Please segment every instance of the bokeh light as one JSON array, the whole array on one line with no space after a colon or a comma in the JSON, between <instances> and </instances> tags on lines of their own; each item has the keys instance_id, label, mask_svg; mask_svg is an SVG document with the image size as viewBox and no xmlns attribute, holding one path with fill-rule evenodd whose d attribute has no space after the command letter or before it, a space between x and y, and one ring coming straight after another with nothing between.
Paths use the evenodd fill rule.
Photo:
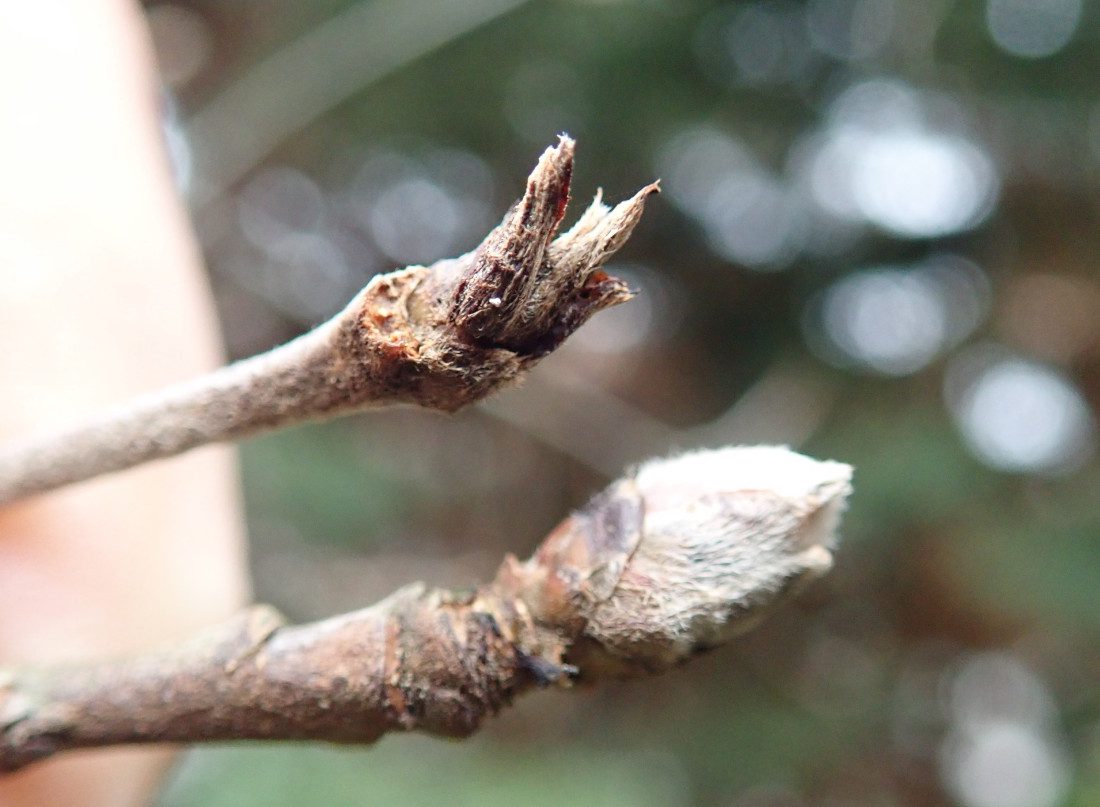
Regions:
<instances>
[{"instance_id":1,"label":"bokeh light","mask_svg":"<svg viewBox=\"0 0 1100 807\"><path fill-rule=\"evenodd\" d=\"M819 206L835 215L869 223L905 238L927 238L943 236L973 228L990 213L999 191L999 180L993 161L977 144L959 131L961 123L948 130L932 121L929 109L916 91L895 81L873 80L850 87L833 102L825 129L808 135L792 155L792 167Z\"/></svg>"},{"instance_id":2,"label":"bokeh light","mask_svg":"<svg viewBox=\"0 0 1100 807\"><path fill-rule=\"evenodd\" d=\"M810 0L806 8L806 22L813 45L821 51L837 59L855 61L869 58L881 51L889 42L897 20L897 8L895 0Z\"/></svg>"},{"instance_id":3,"label":"bokeh light","mask_svg":"<svg viewBox=\"0 0 1100 807\"><path fill-rule=\"evenodd\" d=\"M1094 415L1081 393L1071 381L1053 368L1014 356L996 347L980 346L955 358L949 367L945 382L946 399L960 431L974 455L992 467L1009 472L1051 474L1067 473L1080 467L1092 457L1096 448L1096 427Z\"/></svg>"},{"instance_id":4,"label":"bokeh light","mask_svg":"<svg viewBox=\"0 0 1100 807\"><path fill-rule=\"evenodd\" d=\"M443 149L431 149L421 155L413 155L391 150L378 150L367 154L347 191L344 200L352 217L380 249L397 265L427 263L463 252L475 246L491 223L490 205L493 176L483 161L469 152Z\"/></svg>"},{"instance_id":5,"label":"bokeh light","mask_svg":"<svg viewBox=\"0 0 1100 807\"><path fill-rule=\"evenodd\" d=\"M242 234L256 248L264 251L288 235L313 232L321 226L327 213L327 202L317 182L301 170L279 166L265 169L255 175L245 186L237 197L238 223Z\"/></svg>"},{"instance_id":6,"label":"bokeh light","mask_svg":"<svg viewBox=\"0 0 1100 807\"><path fill-rule=\"evenodd\" d=\"M835 346L863 366L887 375L907 375L922 368L935 357L944 341L946 333L946 310L934 286L913 275L895 270L873 270L851 276L838 283L826 293L823 305L825 332Z\"/></svg>"},{"instance_id":7,"label":"bokeh light","mask_svg":"<svg viewBox=\"0 0 1100 807\"><path fill-rule=\"evenodd\" d=\"M952 714L952 729L941 750L941 765L946 784L965 807L1054 807L1062 802L1068 791L1071 771L1063 743L1054 724L1055 714L1053 698L1040 679L1013 657L1004 654L986 653L964 659L949 686Z\"/></svg>"},{"instance_id":8,"label":"bokeh light","mask_svg":"<svg viewBox=\"0 0 1100 807\"><path fill-rule=\"evenodd\" d=\"M795 258L803 241L806 224L801 200L777 173L761 163L745 146L715 127L703 125L685 128L666 141L658 153L656 169L665 182L673 202L703 226L707 242L715 252L730 261L754 269L764 271L784 268Z\"/></svg>"},{"instance_id":9,"label":"bokeh light","mask_svg":"<svg viewBox=\"0 0 1100 807\"><path fill-rule=\"evenodd\" d=\"M814 61L802 7L789 0L763 0L759 2L726 5L703 19L696 33L696 56L702 68L716 81L750 87L791 84L798 85L808 81L813 75Z\"/></svg>"},{"instance_id":10,"label":"bokeh light","mask_svg":"<svg viewBox=\"0 0 1100 807\"><path fill-rule=\"evenodd\" d=\"M994 184L993 166L980 150L961 138L912 131L885 132L869 137L862 145L862 155L851 177L854 198L859 209L869 221L903 236L922 237L945 235L972 227L987 211Z\"/></svg>"},{"instance_id":11,"label":"bokeh light","mask_svg":"<svg viewBox=\"0 0 1100 807\"><path fill-rule=\"evenodd\" d=\"M966 338L983 320L989 304L990 285L979 267L964 259L950 255L936 255L919 264L909 267L876 267L851 274L832 284L808 310L805 322L808 337L826 359L840 366L853 366L863 370L888 376L905 376L921 370L945 350Z\"/></svg>"},{"instance_id":12,"label":"bokeh light","mask_svg":"<svg viewBox=\"0 0 1100 807\"><path fill-rule=\"evenodd\" d=\"M988 0L986 8L986 20L990 35L995 43L1006 52L1018 57L1037 58L1050 56L1058 52L1069 43L1078 25L1082 12L1082 0Z\"/></svg>"}]
</instances>

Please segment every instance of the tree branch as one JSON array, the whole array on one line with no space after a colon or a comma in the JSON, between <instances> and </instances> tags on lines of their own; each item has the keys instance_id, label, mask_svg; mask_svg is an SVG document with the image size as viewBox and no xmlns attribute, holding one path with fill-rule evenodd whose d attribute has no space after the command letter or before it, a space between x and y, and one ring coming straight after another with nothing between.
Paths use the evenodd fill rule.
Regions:
<instances>
[{"instance_id":1,"label":"tree branch","mask_svg":"<svg viewBox=\"0 0 1100 807\"><path fill-rule=\"evenodd\" d=\"M661 672L723 642L755 623L774 603L830 568L837 524L849 489L850 467L834 462L819 462L781 448L726 448L651 462L617 482L559 525L525 564L508 555L493 582L465 595L411 585L366 610L299 627L287 627L277 613L262 605L182 646L124 661L80 668L0 671L0 771L12 771L62 750L118 744L245 739L306 739L368 743L391 731L417 730L449 737L467 737L488 717L529 688Z\"/></svg>"},{"instance_id":2,"label":"tree branch","mask_svg":"<svg viewBox=\"0 0 1100 807\"><path fill-rule=\"evenodd\" d=\"M375 277L339 315L290 343L185 384L141 398L62 433L33 438L0 452L0 504L50 489L181 452L211 442L236 440L267 430L380 405L409 403L450 412L480 398L517 376L555 348L594 313L632 297L626 285L601 271L606 260L625 243L641 215L646 197L659 189L655 182L612 209L598 197L571 230L554 239L565 212L573 164L574 141L562 135L559 144L546 150L530 175L524 196L473 252L426 267L416 266Z\"/></svg>"}]
</instances>

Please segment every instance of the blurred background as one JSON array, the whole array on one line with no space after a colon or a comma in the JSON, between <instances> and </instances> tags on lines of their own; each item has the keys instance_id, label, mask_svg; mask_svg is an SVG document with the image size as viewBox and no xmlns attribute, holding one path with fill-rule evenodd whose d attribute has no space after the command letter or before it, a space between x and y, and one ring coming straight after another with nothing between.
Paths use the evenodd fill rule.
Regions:
<instances>
[{"instance_id":1,"label":"blurred background","mask_svg":"<svg viewBox=\"0 0 1100 807\"><path fill-rule=\"evenodd\" d=\"M1100 478L1096 457L1100 381L1100 4L1083 0L534 0L182 1L146 5L163 75L165 135L205 250L232 356L265 350L333 314L375 273L470 250L518 195L537 154L562 130L579 138L573 216L600 185L614 202L659 176L664 188L613 269L641 290L635 302L598 316L518 387L451 418L413 410L373 413L249 442L242 457L258 597L303 620L357 608L414 579L461 588L489 578L506 550L526 555L558 520L634 461L696 446L775 441L856 465L855 489L835 573L744 639L658 680L524 698L468 743L390 736L373 749L242 745L190 752L161 800L162 807L233 805L906 805L1041 807L1100 804Z\"/></svg>"}]
</instances>

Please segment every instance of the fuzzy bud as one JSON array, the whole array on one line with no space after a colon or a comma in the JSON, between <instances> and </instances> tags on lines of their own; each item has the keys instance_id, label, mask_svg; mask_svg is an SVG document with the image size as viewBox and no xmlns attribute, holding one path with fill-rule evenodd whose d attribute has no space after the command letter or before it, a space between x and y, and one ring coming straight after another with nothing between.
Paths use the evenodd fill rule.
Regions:
<instances>
[{"instance_id":1,"label":"fuzzy bud","mask_svg":"<svg viewBox=\"0 0 1100 807\"><path fill-rule=\"evenodd\" d=\"M572 615L579 634L566 656L586 677L661 671L750 628L778 599L831 569L839 518L850 490L851 467L842 463L814 460L781 447L760 446L702 451L644 464L632 475L618 481L561 524L523 569L527 584L524 598L537 620L559 624Z\"/></svg>"}]
</instances>

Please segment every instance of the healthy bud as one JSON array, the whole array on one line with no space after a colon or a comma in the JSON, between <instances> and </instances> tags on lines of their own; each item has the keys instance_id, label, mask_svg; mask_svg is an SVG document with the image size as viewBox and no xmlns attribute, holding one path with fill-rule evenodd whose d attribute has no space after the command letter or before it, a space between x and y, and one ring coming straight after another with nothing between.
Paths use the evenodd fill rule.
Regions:
<instances>
[{"instance_id":1,"label":"healthy bud","mask_svg":"<svg viewBox=\"0 0 1100 807\"><path fill-rule=\"evenodd\" d=\"M760 446L702 451L644 464L634 474L616 482L556 529L527 564L512 566L510 573L523 580L521 596L537 623L561 625L572 620L578 633L563 659L579 668L581 677L661 671L750 628L778 599L831 569L838 522L850 490L851 467L841 463L815 460L781 447Z\"/></svg>"}]
</instances>

